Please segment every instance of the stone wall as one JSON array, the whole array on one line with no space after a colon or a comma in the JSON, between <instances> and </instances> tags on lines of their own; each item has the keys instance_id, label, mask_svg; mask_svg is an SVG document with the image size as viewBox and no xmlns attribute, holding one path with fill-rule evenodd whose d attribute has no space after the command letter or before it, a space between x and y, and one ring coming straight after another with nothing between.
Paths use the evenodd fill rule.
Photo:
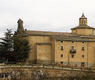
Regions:
<instances>
[{"instance_id":1,"label":"stone wall","mask_svg":"<svg viewBox=\"0 0 95 80\"><path fill-rule=\"evenodd\" d=\"M50 66L39 66L35 65L37 66L33 65L35 66L0 66L0 73L9 73L11 77L11 79L9 80L75 80L73 79L82 80L88 80L86 79L91 80L95 80L95 73L90 71L78 69L76 69L66 68L58 67L54 66L56 67Z\"/></svg>"}]
</instances>

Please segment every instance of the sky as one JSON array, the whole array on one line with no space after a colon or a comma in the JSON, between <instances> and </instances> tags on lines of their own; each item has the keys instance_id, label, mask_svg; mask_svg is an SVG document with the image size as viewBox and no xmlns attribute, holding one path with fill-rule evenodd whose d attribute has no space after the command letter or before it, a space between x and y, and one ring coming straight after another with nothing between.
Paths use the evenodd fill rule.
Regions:
<instances>
[{"instance_id":1,"label":"sky","mask_svg":"<svg viewBox=\"0 0 95 80\"><path fill-rule=\"evenodd\" d=\"M24 24L23 24L25 29L32 30L50 31L63 32L71 32L70 28L77 26L79 23L79 16L80 18L83 12L88 19L88 25L95 28L95 0L0 0L0 37L3 37L5 32L6 32L6 29L13 29L11 30L16 31L17 27L17 22L20 17L23 20Z\"/></svg>"}]
</instances>

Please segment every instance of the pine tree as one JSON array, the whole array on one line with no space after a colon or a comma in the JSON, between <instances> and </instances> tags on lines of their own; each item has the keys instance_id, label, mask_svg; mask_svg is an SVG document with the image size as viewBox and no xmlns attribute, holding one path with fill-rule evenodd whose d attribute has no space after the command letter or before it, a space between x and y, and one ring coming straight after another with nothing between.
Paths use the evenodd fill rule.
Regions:
<instances>
[{"instance_id":1,"label":"pine tree","mask_svg":"<svg viewBox=\"0 0 95 80\"><path fill-rule=\"evenodd\" d=\"M13 42L12 35L13 37L11 29L9 30L8 28L6 34L5 32L5 37L0 39L2 40L0 43L0 60L9 61L11 61L13 56L13 50L14 52L13 46Z\"/></svg>"},{"instance_id":2,"label":"pine tree","mask_svg":"<svg viewBox=\"0 0 95 80\"><path fill-rule=\"evenodd\" d=\"M7 29L7 32L5 33L5 37L1 39L2 41L0 43L0 61L4 60L3 61L3 62L6 61L8 61L9 64L10 62L13 63L20 61L21 62L22 61L26 61L27 57L28 59L28 54L30 50L30 48L28 40L26 40L23 36L22 38L22 34L15 34L13 35L11 30Z\"/></svg>"},{"instance_id":3,"label":"pine tree","mask_svg":"<svg viewBox=\"0 0 95 80\"><path fill-rule=\"evenodd\" d=\"M16 62L20 62L18 61L22 62L20 61L26 61L26 59L27 59L29 54L28 54L30 50L30 48L28 40L24 39L21 35L14 35L14 51Z\"/></svg>"}]
</instances>

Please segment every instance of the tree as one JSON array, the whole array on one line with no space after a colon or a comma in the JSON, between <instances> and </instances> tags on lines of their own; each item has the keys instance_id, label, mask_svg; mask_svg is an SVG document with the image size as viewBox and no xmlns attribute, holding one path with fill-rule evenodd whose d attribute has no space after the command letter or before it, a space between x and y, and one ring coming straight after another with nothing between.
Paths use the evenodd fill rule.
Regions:
<instances>
[{"instance_id":1,"label":"tree","mask_svg":"<svg viewBox=\"0 0 95 80\"><path fill-rule=\"evenodd\" d=\"M13 41L12 37L13 37L11 29L7 29L7 32L5 33L5 37L0 39L2 40L0 43L0 59L6 61L6 60L10 61L15 58L11 58L13 57L13 50L14 52L13 45Z\"/></svg>"},{"instance_id":2,"label":"tree","mask_svg":"<svg viewBox=\"0 0 95 80\"><path fill-rule=\"evenodd\" d=\"M30 50L30 48L28 40L24 39L21 35L15 34L14 35L14 53L16 61L16 62L21 61L26 61L27 57L28 59L28 54Z\"/></svg>"},{"instance_id":3,"label":"tree","mask_svg":"<svg viewBox=\"0 0 95 80\"><path fill-rule=\"evenodd\" d=\"M7 29L7 32L5 33L5 37L1 39L2 41L0 43L0 60L7 61L9 62L7 63L11 62L14 63L15 62L22 61L26 61L27 57L28 59L28 54L30 50L30 48L28 40L27 40L23 37L21 36L24 34L15 34L13 35L11 30Z\"/></svg>"}]
</instances>

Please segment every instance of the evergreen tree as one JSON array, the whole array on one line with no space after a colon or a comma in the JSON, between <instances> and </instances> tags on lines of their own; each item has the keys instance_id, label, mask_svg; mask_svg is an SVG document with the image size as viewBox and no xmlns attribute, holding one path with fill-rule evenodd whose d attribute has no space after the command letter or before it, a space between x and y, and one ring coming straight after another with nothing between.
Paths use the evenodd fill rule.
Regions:
<instances>
[{"instance_id":1,"label":"evergreen tree","mask_svg":"<svg viewBox=\"0 0 95 80\"><path fill-rule=\"evenodd\" d=\"M2 40L0 43L0 60L2 60L6 61L6 60L10 61L14 58L11 57L13 57L13 53L14 49L13 48L13 44L12 33L11 29L9 30L8 28L6 34L5 32L5 37L0 39Z\"/></svg>"},{"instance_id":2,"label":"evergreen tree","mask_svg":"<svg viewBox=\"0 0 95 80\"><path fill-rule=\"evenodd\" d=\"M23 35L14 34L14 51L16 62L21 61L26 61L27 57L28 59L28 54L30 50L30 48L28 40L25 39L21 36Z\"/></svg>"},{"instance_id":3,"label":"evergreen tree","mask_svg":"<svg viewBox=\"0 0 95 80\"><path fill-rule=\"evenodd\" d=\"M28 40L24 39L25 38L21 36L24 34L15 34L13 35L11 30L8 30L8 28L6 34L5 32L5 37L1 39L2 41L0 43L0 61L3 60L3 62L6 61L8 61L8 63L11 62L15 63L14 62L22 61L26 61L27 57L28 59L28 54L30 50L30 48Z\"/></svg>"}]
</instances>

